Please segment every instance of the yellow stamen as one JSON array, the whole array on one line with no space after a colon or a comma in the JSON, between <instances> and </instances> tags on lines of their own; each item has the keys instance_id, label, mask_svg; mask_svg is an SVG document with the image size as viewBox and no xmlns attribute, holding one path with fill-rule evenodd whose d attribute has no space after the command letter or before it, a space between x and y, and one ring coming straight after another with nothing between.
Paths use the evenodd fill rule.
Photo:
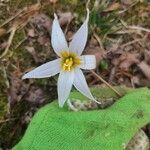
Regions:
<instances>
[{"instance_id":1,"label":"yellow stamen","mask_svg":"<svg viewBox=\"0 0 150 150\"><path fill-rule=\"evenodd\" d=\"M63 64L63 70L68 71L66 70L70 71L73 64L73 59L71 58L67 58Z\"/></svg>"},{"instance_id":2,"label":"yellow stamen","mask_svg":"<svg viewBox=\"0 0 150 150\"><path fill-rule=\"evenodd\" d=\"M65 71L70 71L77 66L81 64L81 61L79 57L75 54L71 52L65 51L64 50L61 54L62 62L62 69Z\"/></svg>"}]
</instances>

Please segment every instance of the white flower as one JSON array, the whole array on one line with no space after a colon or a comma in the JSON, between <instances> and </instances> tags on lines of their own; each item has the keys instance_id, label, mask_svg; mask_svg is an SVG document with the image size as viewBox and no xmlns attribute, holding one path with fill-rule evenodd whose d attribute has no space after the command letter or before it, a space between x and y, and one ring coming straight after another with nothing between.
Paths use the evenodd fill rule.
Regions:
<instances>
[{"instance_id":1,"label":"white flower","mask_svg":"<svg viewBox=\"0 0 150 150\"><path fill-rule=\"evenodd\" d=\"M31 71L23 76L23 79L30 78L44 78L53 76L59 73L58 84L57 88L58 92L58 94L59 106L62 107L69 96L70 90L71 92L72 85L74 85L78 91L79 91L84 95L90 99L96 101L92 95L89 89L86 81L81 69L94 69L96 66L96 60L94 55L84 55L80 56L84 49L87 41L88 31L89 11L87 8L87 15L86 19L80 28L77 32L73 37L72 42L71 40L70 44L68 48L67 42L60 26L56 14L54 14L54 20L52 26L51 42L54 50L59 57L58 59L49 62L42 65Z\"/></svg>"}]
</instances>

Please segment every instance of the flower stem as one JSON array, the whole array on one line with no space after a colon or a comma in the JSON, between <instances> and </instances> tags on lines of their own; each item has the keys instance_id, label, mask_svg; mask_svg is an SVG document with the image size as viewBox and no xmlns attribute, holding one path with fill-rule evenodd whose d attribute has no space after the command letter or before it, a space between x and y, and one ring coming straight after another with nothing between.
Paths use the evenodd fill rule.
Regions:
<instances>
[{"instance_id":1,"label":"flower stem","mask_svg":"<svg viewBox=\"0 0 150 150\"><path fill-rule=\"evenodd\" d=\"M104 83L111 89L120 97L122 97L122 95L114 88L107 82L101 77L96 73L95 72L91 70L91 73L97 77L98 79Z\"/></svg>"}]
</instances>

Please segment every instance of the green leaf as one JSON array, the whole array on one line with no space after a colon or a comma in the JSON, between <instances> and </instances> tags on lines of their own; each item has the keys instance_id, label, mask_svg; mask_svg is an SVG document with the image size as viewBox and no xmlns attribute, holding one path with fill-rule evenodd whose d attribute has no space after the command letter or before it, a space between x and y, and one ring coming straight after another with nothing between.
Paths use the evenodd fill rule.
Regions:
<instances>
[{"instance_id":1,"label":"green leaf","mask_svg":"<svg viewBox=\"0 0 150 150\"><path fill-rule=\"evenodd\" d=\"M100 149L105 150L122 150L129 141L135 134L139 129L145 125L150 122L150 90L146 88L138 89L134 90L119 88L119 91L123 92L127 92L124 97L121 98L110 107L102 110L86 111L72 112L68 110L67 105L63 108L58 108L58 102L56 101L46 106L39 110L34 117L29 126L23 138L12 150L29 150L34 149L39 150L43 149L50 150L61 150L59 149L68 150L96 150ZM116 97L116 95L107 88L97 88L99 87L93 89L93 94L100 98L103 97ZM72 92L70 98L86 100L86 98L78 92Z\"/></svg>"},{"instance_id":2,"label":"green leaf","mask_svg":"<svg viewBox=\"0 0 150 150\"><path fill-rule=\"evenodd\" d=\"M101 60L100 64L100 68L103 70L107 70L109 66L107 60L103 59L104 60Z\"/></svg>"}]
</instances>

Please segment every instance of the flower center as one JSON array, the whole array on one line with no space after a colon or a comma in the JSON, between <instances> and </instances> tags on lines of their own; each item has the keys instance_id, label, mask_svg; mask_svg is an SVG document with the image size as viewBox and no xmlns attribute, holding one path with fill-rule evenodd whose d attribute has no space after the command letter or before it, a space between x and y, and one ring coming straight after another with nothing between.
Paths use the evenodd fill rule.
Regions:
<instances>
[{"instance_id":1,"label":"flower center","mask_svg":"<svg viewBox=\"0 0 150 150\"><path fill-rule=\"evenodd\" d=\"M77 66L81 64L81 59L78 57L80 56L78 56L74 53L66 51L62 51L61 53L62 63L61 61L62 64L61 65L63 70L66 71L70 71L76 67Z\"/></svg>"},{"instance_id":2,"label":"flower center","mask_svg":"<svg viewBox=\"0 0 150 150\"><path fill-rule=\"evenodd\" d=\"M66 70L70 71L73 64L73 60L72 57L71 58L67 58L63 64L63 70L68 71Z\"/></svg>"}]
</instances>

